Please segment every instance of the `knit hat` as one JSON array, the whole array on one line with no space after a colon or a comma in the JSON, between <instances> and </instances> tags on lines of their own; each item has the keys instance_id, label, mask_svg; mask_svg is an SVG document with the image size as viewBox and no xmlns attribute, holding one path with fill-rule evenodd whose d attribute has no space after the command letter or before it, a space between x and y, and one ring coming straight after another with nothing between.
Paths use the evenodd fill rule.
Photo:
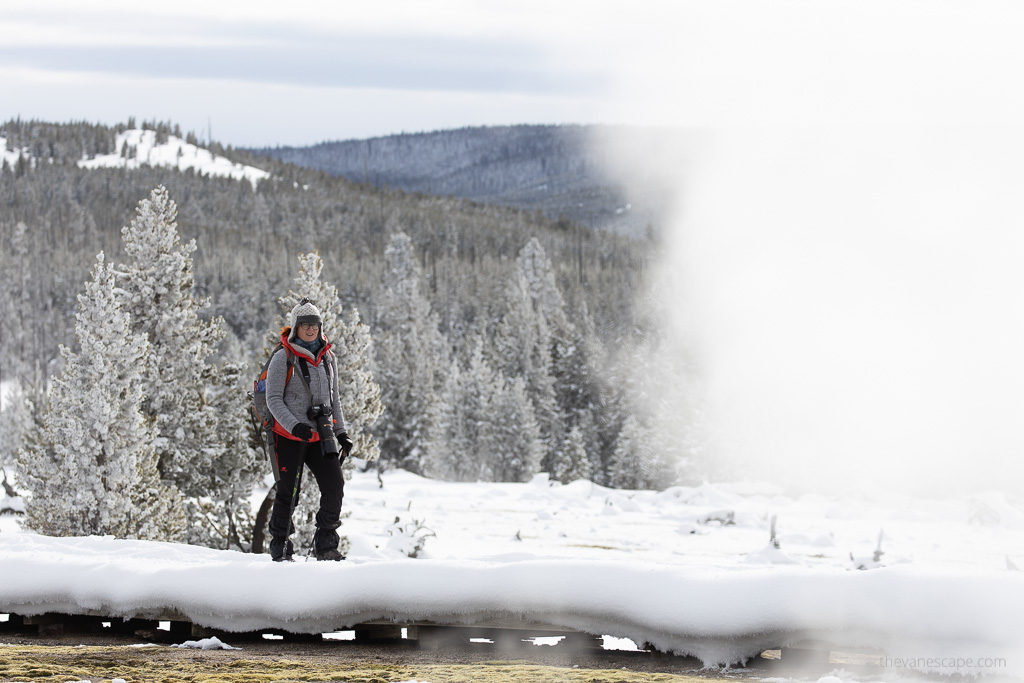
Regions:
<instances>
[{"instance_id":1,"label":"knit hat","mask_svg":"<svg viewBox=\"0 0 1024 683\"><path fill-rule=\"evenodd\" d=\"M322 335L322 318L318 309L309 299L303 298L291 311L289 315L292 330L290 336L292 339L296 336L298 327L300 323L315 323L320 325Z\"/></svg>"}]
</instances>

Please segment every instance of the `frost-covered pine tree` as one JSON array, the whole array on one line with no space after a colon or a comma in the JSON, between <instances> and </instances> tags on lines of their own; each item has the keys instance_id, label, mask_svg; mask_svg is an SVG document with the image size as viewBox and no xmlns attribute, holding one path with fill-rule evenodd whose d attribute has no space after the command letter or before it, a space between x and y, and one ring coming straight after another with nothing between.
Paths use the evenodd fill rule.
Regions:
<instances>
[{"instance_id":1,"label":"frost-covered pine tree","mask_svg":"<svg viewBox=\"0 0 1024 683\"><path fill-rule=\"evenodd\" d=\"M299 255L299 270L291 290L279 299L280 315L267 337L267 358L280 339L282 329L288 324L287 315L303 297L310 299L321 312L324 333L331 344L337 365L341 405L349 436L354 441L353 456L372 462L379 457L379 444L370 429L384 409L381 399L381 391L372 371L374 347L369 327L361 322L358 310L352 307L345 318L336 286L320 280L324 262L316 251ZM314 480L307 472L303 479L302 489L293 519L297 539L311 539L315 529L315 514L318 508L319 494ZM263 503L268 510L273 501L274 488ZM346 461L344 471L349 474L353 463ZM341 549L344 553L347 541L343 537Z\"/></svg>"},{"instance_id":2,"label":"frost-covered pine tree","mask_svg":"<svg viewBox=\"0 0 1024 683\"><path fill-rule=\"evenodd\" d=\"M14 497L18 495L13 486L13 475L16 468L16 455L19 448L21 448L22 436L25 430L24 426L27 422L25 413L21 409L23 402L22 396L12 394L20 394L20 388L12 392L11 399L5 401L5 408L0 413L0 438L6 444L11 444L11 448L0 454L0 477L2 477L2 487L7 496Z\"/></svg>"},{"instance_id":3,"label":"frost-covered pine tree","mask_svg":"<svg viewBox=\"0 0 1024 683\"><path fill-rule=\"evenodd\" d=\"M552 457L562 438L563 421L556 398L555 381L552 372L552 340L556 330L566 330L569 325L565 312L564 300L556 284L552 265L539 241L534 237L521 251L516 261L516 269L506 294L505 312L498 324L494 337L493 362L506 376L524 378L545 446L545 455L541 467L546 471L550 471Z\"/></svg>"},{"instance_id":4,"label":"frost-covered pine tree","mask_svg":"<svg viewBox=\"0 0 1024 683\"><path fill-rule=\"evenodd\" d=\"M251 502L252 488L266 472L261 450L258 455L251 444L251 421L247 416L251 404L243 387L249 379L244 364L229 362L220 365L208 364L203 376L205 400L223 414L218 415L219 435L207 470L197 470L193 479L198 491L206 491L207 495L189 501L189 515L195 515L188 530L187 543L249 551L254 520Z\"/></svg>"},{"instance_id":5,"label":"frost-covered pine tree","mask_svg":"<svg viewBox=\"0 0 1024 683\"><path fill-rule=\"evenodd\" d=\"M186 542L217 547L243 547L237 528L252 526L248 496L261 471L254 451L250 449L241 375L242 362L217 366L208 361L226 334L222 318L201 318L200 313L209 303L195 295L192 253L197 249L194 239L182 244L177 228L177 207L162 185L137 205L135 218L121 231L128 261L115 270L123 305L132 318L134 329L148 341L150 350L145 360L146 391L140 408L155 425L159 476L176 487L185 497L189 525Z\"/></svg>"},{"instance_id":6,"label":"frost-covered pine tree","mask_svg":"<svg viewBox=\"0 0 1024 683\"><path fill-rule=\"evenodd\" d=\"M441 400L433 417L428 435L426 463L426 471L429 476L450 481L493 481L495 474L491 457L494 444L490 427L494 399L500 388L501 378L483 356L481 338L471 339L472 349L467 367L462 368L457 360L453 360Z\"/></svg>"},{"instance_id":7,"label":"frost-covered pine tree","mask_svg":"<svg viewBox=\"0 0 1024 683\"><path fill-rule=\"evenodd\" d=\"M539 426L535 417L532 403L529 398L524 378L502 378L492 401L487 427L489 450L485 455L491 462L492 480L499 481L524 482L530 480L540 469L540 464L545 452Z\"/></svg>"},{"instance_id":8,"label":"frost-covered pine tree","mask_svg":"<svg viewBox=\"0 0 1024 683\"><path fill-rule=\"evenodd\" d=\"M135 331L130 315L121 305L115 291L114 274L100 253L84 293L80 294L75 329L80 349L77 353L61 345L66 370L53 380L42 434L19 452L20 481L30 493L26 513L26 526L42 534L64 536L107 534L119 537L179 541L185 526L184 512L177 490L163 484L157 475L152 426L139 410L143 395L144 361L149 350L145 336Z\"/></svg>"},{"instance_id":9,"label":"frost-covered pine tree","mask_svg":"<svg viewBox=\"0 0 1024 683\"><path fill-rule=\"evenodd\" d=\"M42 418L46 405L46 395L38 365L34 379L28 386L23 386L21 381L16 380L9 385L0 410L0 443L6 445L0 453L0 475L2 475L2 486L7 496L14 497L19 495L15 487L17 464L17 454L22 447L28 444L33 435L41 432L43 425Z\"/></svg>"},{"instance_id":10,"label":"frost-covered pine tree","mask_svg":"<svg viewBox=\"0 0 1024 683\"><path fill-rule=\"evenodd\" d=\"M479 410L477 403L479 397L474 397L467 391L467 384L458 360L452 359L440 397L433 410L425 446L424 473L433 478L451 481L476 481L480 470L479 463L474 459L478 425L474 419Z\"/></svg>"},{"instance_id":11,"label":"frost-covered pine tree","mask_svg":"<svg viewBox=\"0 0 1024 683\"><path fill-rule=\"evenodd\" d=\"M387 408L373 430L380 442L381 459L388 463L419 473L423 471L423 442L427 434L428 421L442 386L443 369L449 362L444 339L439 330L437 317L431 310L430 303L420 291L420 269L411 239L403 232L393 235L386 249L384 275L376 316L376 376L382 390L382 399Z\"/></svg>"},{"instance_id":12,"label":"frost-covered pine tree","mask_svg":"<svg viewBox=\"0 0 1024 683\"><path fill-rule=\"evenodd\" d=\"M537 471L544 448L523 379L509 380L491 366L484 355L482 339L471 340L472 350L465 369L454 360L441 399L436 408L427 439L426 472L436 478L458 481L528 481Z\"/></svg>"},{"instance_id":13,"label":"frost-covered pine tree","mask_svg":"<svg viewBox=\"0 0 1024 683\"><path fill-rule=\"evenodd\" d=\"M590 456L591 465L597 465L588 473L588 477L600 468L601 437L597 424L608 419L605 413L609 393L604 386L601 368L605 361L605 351L595 331L593 322L584 303L576 319L576 324L556 329L552 341L552 370L556 399L567 431L578 428L583 439L584 448ZM563 439L562 448L556 457L564 459L564 446L567 440ZM562 478L553 470L552 475Z\"/></svg>"},{"instance_id":14,"label":"frost-covered pine tree","mask_svg":"<svg viewBox=\"0 0 1024 683\"><path fill-rule=\"evenodd\" d=\"M5 245L8 254L11 258L11 265L0 270L0 285L4 292L4 297L0 304L0 338L3 342L5 358L0 361L0 369L7 370L21 371L27 359L31 345L30 326L26 326L25 313L25 301L32 301L31 291L32 261L29 255L33 238L24 222L20 221L15 224Z\"/></svg>"},{"instance_id":15,"label":"frost-covered pine tree","mask_svg":"<svg viewBox=\"0 0 1024 683\"><path fill-rule=\"evenodd\" d=\"M630 415L625 420L609 465L609 484L615 488L632 489L657 489L674 482L663 478L662 464L655 441L650 429L634 416Z\"/></svg>"},{"instance_id":16,"label":"frost-covered pine tree","mask_svg":"<svg viewBox=\"0 0 1024 683\"><path fill-rule=\"evenodd\" d=\"M576 480L591 480L592 470L591 462L586 449L583 430L576 424L567 433L555 457L553 470L551 474L553 478L563 483L569 483Z\"/></svg>"}]
</instances>

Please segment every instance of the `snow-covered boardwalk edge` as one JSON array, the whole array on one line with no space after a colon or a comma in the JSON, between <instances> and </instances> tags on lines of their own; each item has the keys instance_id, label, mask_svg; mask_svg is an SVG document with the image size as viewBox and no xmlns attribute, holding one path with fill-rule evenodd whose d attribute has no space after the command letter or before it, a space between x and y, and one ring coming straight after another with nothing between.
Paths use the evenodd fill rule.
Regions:
<instances>
[{"instance_id":1,"label":"snow-covered boardwalk edge","mask_svg":"<svg viewBox=\"0 0 1024 683\"><path fill-rule=\"evenodd\" d=\"M849 648L873 648L911 668L949 673L954 661L957 672L1024 676L1024 578L1019 574L922 570L907 565L863 572L795 567L702 570L637 563L569 560L485 561L403 560L361 562L274 564L266 557L173 544L100 538L49 538L26 533L0 537L0 611L24 615L89 612L124 618L173 611L202 626L234 633L275 628L298 633L328 632L375 620L468 624L492 618L514 618L650 643L662 651L699 657L706 665L731 664L810 638Z\"/></svg>"}]
</instances>

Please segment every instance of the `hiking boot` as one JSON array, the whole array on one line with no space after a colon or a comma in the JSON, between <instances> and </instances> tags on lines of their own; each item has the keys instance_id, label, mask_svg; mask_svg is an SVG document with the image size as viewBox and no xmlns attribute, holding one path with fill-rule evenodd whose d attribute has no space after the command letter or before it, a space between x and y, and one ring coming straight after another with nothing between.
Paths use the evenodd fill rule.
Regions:
<instances>
[{"instance_id":1,"label":"hiking boot","mask_svg":"<svg viewBox=\"0 0 1024 683\"><path fill-rule=\"evenodd\" d=\"M345 556L336 549L330 549L316 554L317 560L322 561L337 561L346 560Z\"/></svg>"},{"instance_id":2,"label":"hiking boot","mask_svg":"<svg viewBox=\"0 0 1024 683\"><path fill-rule=\"evenodd\" d=\"M293 556L293 545L291 541L282 537L273 537L270 543L270 551L271 557L274 562L279 562L286 561L290 562L294 561Z\"/></svg>"}]
</instances>

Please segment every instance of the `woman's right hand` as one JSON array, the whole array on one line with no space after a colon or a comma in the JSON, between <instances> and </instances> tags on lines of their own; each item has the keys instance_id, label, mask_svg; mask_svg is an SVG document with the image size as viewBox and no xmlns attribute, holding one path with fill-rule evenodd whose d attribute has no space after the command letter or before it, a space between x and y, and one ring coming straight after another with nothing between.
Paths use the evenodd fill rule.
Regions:
<instances>
[{"instance_id":1,"label":"woman's right hand","mask_svg":"<svg viewBox=\"0 0 1024 683\"><path fill-rule=\"evenodd\" d=\"M312 430L310 426L304 423L300 422L295 425L291 431L292 435L305 442L309 442L312 437Z\"/></svg>"}]
</instances>

